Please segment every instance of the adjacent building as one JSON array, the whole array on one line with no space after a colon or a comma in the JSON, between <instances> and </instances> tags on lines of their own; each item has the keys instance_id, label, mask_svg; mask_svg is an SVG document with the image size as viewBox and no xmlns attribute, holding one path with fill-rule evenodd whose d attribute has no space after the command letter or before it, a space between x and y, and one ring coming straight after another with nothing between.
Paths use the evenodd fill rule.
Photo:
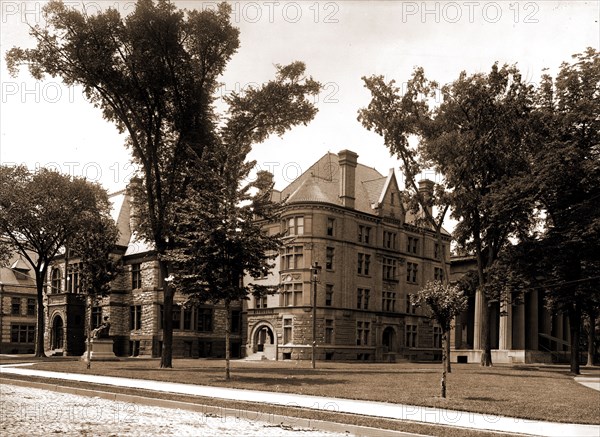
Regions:
<instances>
[{"instance_id":1,"label":"adjacent building","mask_svg":"<svg viewBox=\"0 0 600 437\"><path fill-rule=\"evenodd\" d=\"M14 254L5 267L0 267L0 354L34 353L35 345L37 306L37 296L35 279L31 268L27 261L20 254Z\"/></svg>"},{"instance_id":2,"label":"adjacent building","mask_svg":"<svg viewBox=\"0 0 600 437\"><path fill-rule=\"evenodd\" d=\"M500 303L492 301L491 306L490 333L491 337L492 363L540 363L567 362L569 358L570 343L569 336L569 318L562 314L553 314L545 308L543 290L533 289L525 292L523 296L513 296L513 300ZM469 297L468 309L455 319L455 327L451 336L451 359L455 362L480 362L483 343L481 328L482 318L486 315L482 305L481 290ZM453 256L451 262L451 281L458 281L463 275L476 271L477 265L474 256Z\"/></svg>"},{"instance_id":3,"label":"adjacent building","mask_svg":"<svg viewBox=\"0 0 600 437\"><path fill-rule=\"evenodd\" d=\"M428 228L415 225L415 218L405 210L394 170L385 176L374 169L358 162L356 153L344 149L337 154L327 153L276 196L283 204L280 222L263 224L266 232L284 234L284 246L271 273L264 278L246 278L246 280L279 286L279 293L259 299L251 299L247 304L247 323L246 354L251 357L274 359L311 359L314 332L316 347L316 358L320 360L336 360L393 361L397 359L438 359L441 355L441 330L430 319L410 304L409 296L418 291L427 281L442 278L441 251L446 251L445 259L449 260L450 235L445 232L443 247L438 247L434 232ZM420 189L427 194L433 189L433 182L425 180L420 183ZM321 270L312 269L316 262ZM312 318L315 304L316 317Z\"/></svg>"},{"instance_id":4,"label":"adjacent building","mask_svg":"<svg viewBox=\"0 0 600 437\"><path fill-rule=\"evenodd\" d=\"M106 297L89 304L79 288L79 259L70 253L56 257L49 271L47 280L45 313L47 332L45 347L49 355L82 355L85 349L87 318L91 315L91 329L97 327L108 316L110 324L110 335L114 342L114 353L119 356L139 356L158 357L162 354L163 284L158 259L152 246L141 239L133 231L132 204L130 194L126 190L111 195L112 215L119 230L119 238L112 255L118 260L120 272L110 285L110 294ZM226 312L220 305L185 306L185 296L176 293L173 312L173 357L223 357L225 352L225 332ZM239 357L242 353L243 324L241 304L232 304L232 357Z\"/></svg>"}]
</instances>

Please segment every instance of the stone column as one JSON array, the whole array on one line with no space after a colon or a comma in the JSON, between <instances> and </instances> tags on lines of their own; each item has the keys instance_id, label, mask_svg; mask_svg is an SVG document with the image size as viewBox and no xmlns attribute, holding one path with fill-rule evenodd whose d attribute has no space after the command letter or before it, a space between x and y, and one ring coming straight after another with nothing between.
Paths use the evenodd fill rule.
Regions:
<instances>
[{"instance_id":1,"label":"stone column","mask_svg":"<svg viewBox=\"0 0 600 437\"><path fill-rule=\"evenodd\" d=\"M501 313L503 312L500 317L499 336L499 350L508 350L512 349L512 306L509 302L505 301L501 305L500 309Z\"/></svg>"}]
</instances>

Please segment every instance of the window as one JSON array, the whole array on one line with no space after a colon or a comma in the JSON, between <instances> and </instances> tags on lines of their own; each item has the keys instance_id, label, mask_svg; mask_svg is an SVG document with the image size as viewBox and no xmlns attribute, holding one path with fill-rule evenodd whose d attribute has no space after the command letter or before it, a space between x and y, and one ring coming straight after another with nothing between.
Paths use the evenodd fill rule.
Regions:
<instances>
[{"instance_id":1,"label":"window","mask_svg":"<svg viewBox=\"0 0 600 437\"><path fill-rule=\"evenodd\" d=\"M262 308L267 308L267 296L257 296L259 297L255 297L255 308L259 309Z\"/></svg>"},{"instance_id":2,"label":"window","mask_svg":"<svg viewBox=\"0 0 600 437\"><path fill-rule=\"evenodd\" d=\"M326 232L327 236L334 236L335 220L336 219L331 218L327 218L327 223Z\"/></svg>"},{"instance_id":3,"label":"window","mask_svg":"<svg viewBox=\"0 0 600 437\"><path fill-rule=\"evenodd\" d=\"M358 256L358 266L357 273L359 274L368 276L370 271L370 265L371 255L359 253Z\"/></svg>"},{"instance_id":4,"label":"window","mask_svg":"<svg viewBox=\"0 0 600 437\"><path fill-rule=\"evenodd\" d=\"M231 333L232 333L236 334L241 332L241 311L237 310L233 310L232 312L231 310Z\"/></svg>"},{"instance_id":5,"label":"window","mask_svg":"<svg viewBox=\"0 0 600 437\"><path fill-rule=\"evenodd\" d=\"M443 245L442 246L442 251L439 250L439 245L440 244L436 243L434 245L434 258L437 259L441 259L442 252L443 253L444 253L446 249L444 248L447 246Z\"/></svg>"},{"instance_id":6,"label":"window","mask_svg":"<svg viewBox=\"0 0 600 437\"><path fill-rule=\"evenodd\" d=\"M23 325L20 324L16 325L11 325L11 343L34 343L35 337L35 324L27 325Z\"/></svg>"},{"instance_id":7,"label":"window","mask_svg":"<svg viewBox=\"0 0 600 437\"><path fill-rule=\"evenodd\" d=\"M184 307L183 316L183 329L186 330L191 330L192 328L192 317L193 311L191 307L189 308Z\"/></svg>"},{"instance_id":8,"label":"window","mask_svg":"<svg viewBox=\"0 0 600 437\"><path fill-rule=\"evenodd\" d=\"M325 339L324 343L329 344L333 344L334 324L334 320L332 319L326 319L325 322Z\"/></svg>"},{"instance_id":9,"label":"window","mask_svg":"<svg viewBox=\"0 0 600 437\"><path fill-rule=\"evenodd\" d=\"M132 289L138 289L142 288L141 263L131 264L132 285Z\"/></svg>"},{"instance_id":10,"label":"window","mask_svg":"<svg viewBox=\"0 0 600 437\"><path fill-rule=\"evenodd\" d=\"M363 243L368 244L370 243L370 239L371 227L364 226L359 224L358 229L358 242L362 242Z\"/></svg>"},{"instance_id":11,"label":"window","mask_svg":"<svg viewBox=\"0 0 600 437\"><path fill-rule=\"evenodd\" d=\"M397 233L392 232L384 231L383 236L383 243L385 248L392 249L396 249L397 245Z\"/></svg>"},{"instance_id":12,"label":"window","mask_svg":"<svg viewBox=\"0 0 600 437\"><path fill-rule=\"evenodd\" d=\"M442 346L442 337L441 328L437 326L433 326L433 347L436 348L441 348Z\"/></svg>"},{"instance_id":13,"label":"window","mask_svg":"<svg viewBox=\"0 0 600 437\"><path fill-rule=\"evenodd\" d=\"M369 289L358 288L357 291L357 308L360 309L368 309L370 293Z\"/></svg>"},{"instance_id":14,"label":"window","mask_svg":"<svg viewBox=\"0 0 600 437\"><path fill-rule=\"evenodd\" d=\"M418 252L419 239L415 237L408 237L407 242L407 252L410 253L417 254Z\"/></svg>"},{"instance_id":15,"label":"window","mask_svg":"<svg viewBox=\"0 0 600 437\"><path fill-rule=\"evenodd\" d=\"M333 302L333 291L334 287L333 284L326 284L325 297L325 305L328 306L332 306Z\"/></svg>"},{"instance_id":16,"label":"window","mask_svg":"<svg viewBox=\"0 0 600 437\"><path fill-rule=\"evenodd\" d=\"M444 274L443 269L438 267L434 267L434 280L439 281L443 281L444 279Z\"/></svg>"},{"instance_id":17,"label":"window","mask_svg":"<svg viewBox=\"0 0 600 437\"><path fill-rule=\"evenodd\" d=\"M61 278L61 273L59 269L55 267L52 271L51 276L51 293L59 293L63 291L62 289Z\"/></svg>"},{"instance_id":18,"label":"window","mask_svg":"<svg viewBox=\"0 0 600 437\"><path fill-rule=\"evenodd\" d=\"M395 310L396 297L396 293L391 291L384 291L382 294L382 311L390 312L394 312Z\"/></svg>"},{"instance_id":19,"label":"window","mask_svg":"<svg viewBox=\"0 0 600 437\"><path fill-rule=\"evenodd\" d=\"M416 308L411 302L411 296L412 295L408 294L406 296L406 312L410 314L415 314L416 312Z\"/></svg>"},{"instance_id":20,"label":"window","mask_svg":"<svg viewBox=\"0 0 600 437\"><path fill-rule=\"evenodd\" d=\"M295 269L301 269L304 267L303 258L303 246L289 246L284 249L284 253L282 255L282 270Z\"/></svg>"},{"instance_id":21,"label":"window","mask_svg":"<svg viewBox=\"0 0 600 437\"><path fill-rule=\"evenodd\" d=\"M27 315L33 316L36 315L36 300L32 298L28 298L27 301Z\"/></svg>"},{"instance_id":22,"label":"window","mask_svg":"<svg viewBox=\"0 0 600 437\"><path fill-rule=\"evenodd\" d=\"M292 319L290 318L284 318L283 321L283 343L286 344L292 343Z\"/></svg>"},{"instance_id":23,"label":"window","mask_svg":"<svg viewBox=\"0 0 600 437\"><path fill-rule=\"evenodd\" d=\"M418 264L409 262L407 262L407 279L406 279L408 283L417 283Z\"/></svg>"},{"instance_id":24,"label":"window","mask_svg":"<svg viewBox=\"0 0 600 437\"><path fill-rule=\"evenodd\" d=\"M397 260L389 257L383 257L383 280L397 280Z\"/></svg>"},{"instance_id":25,"label":"window","mask_svg":"<svg viewBox=\"0 0 600 437\"><path fill-rule=\"evenodd\" d=\"M283 290L283 306L298 306L302 304L302 295L303 289L302 290L303 283L285 283Z\"/></svg>"},{"instance_id":26,"label":"window","mask_svg":"<svg viewBox=\"0 0 600 437\"><path fill-rule=\"evenodd\" d=\"M174 304L172 308L172 320L173 328L174 330L178 329L177 330L181 329L181 307L180 305L176 305Z\"/></svg>"},{"instance_id":27,"label":"window","mask_svg":"<svg viewBox=\"0 0 600 437\"><path fill-rule=\"evenodd\" d=\"M68 266L67 273L67 292L72 293L80 293L80 264L72 264Z\"/></svg>"},{"instance_id":28,"label":"window","mask_svg":"<svg viewBox=\"0 0 600 437\"><path fill-rule=\"evenodd\" d=\"M292 217L285 219L284 224L284 231L285 236L300 235L304 234L304 216L299 216L297 217Z\"/></svg>"},{"instance_id":29,"label":"window","mask_svg":"<svg viewBox=\"0 0 600 437\"><path fill-rule=\"evenodd\" d=\"M196 330L199 332L211 332L212 330L213 311L209 308L196 308L197 318L197 323Z\"/></svg>"},{"instance_id":30,"label":"window","mask_svg":"<svg viewBox=\"0 0 600 437\"><path fill-rule=\"evenodd\" d=\"M142 309L141 305L134 305L130 306L130 330L137 330L141 329L141 325Z\"/></svg>"},{"instance_id":31,"label":"window","mask_svg":"<svg viewBox=\"0 0 600 437\"><path fill-rule=\"evenodd\" d=\"M13 297L11 300L11 315L21 315L21 300L22 299Z\"/></svg>"},{"instance_id":32,"label":"window","mask_svg":"<svg viewBox=\"0 0 600 437\"><path fill-rule=\"evenodd\" d=\"M334 248L330 247L327 247L326 252L326 269L329 270L333 270L334 260Z\"/></svg>"},{"instance_id":33,"label":"window","mask_svg":"<svg viewBox=\"0 0 600 437\"><path fill-rule=\"evenodd\" d=\"M370 322L357 321L357 331L356 344L360 346L361 345L369 345L370 327Z\"/></svg>"},{"instance_id":34,"label":"window","mask_svg":"<svg viewBox=\"0 0 600 437\"><path fill-rule=\"evenodd\" d=\"M406 326L406 346L409 347L417 347L417 326L408 324Z\"/></svg>"},{"instance_id":35,"label":"window","mask_svg":"<svg viewBox=\"0 0 600 437\"><path fill-rule=\"evenodd\" d=\"M93 306L91 310L91 329L94 329L98 327L102 324L102 307L97 306Z\"/></svg>"}]
</instances>

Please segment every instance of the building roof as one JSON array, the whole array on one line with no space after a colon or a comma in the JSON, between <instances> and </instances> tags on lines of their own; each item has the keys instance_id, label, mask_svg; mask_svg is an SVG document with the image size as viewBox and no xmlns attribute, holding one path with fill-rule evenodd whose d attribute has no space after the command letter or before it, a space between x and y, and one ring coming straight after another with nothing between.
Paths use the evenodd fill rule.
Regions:
<instances>
[{"instance_id":1,"label":"building roof","mask_svg":"<svg viewBox=\"0 0 600 437\"><path fill-rule=\"evenodd\" d=\"M342 200L340 196L340 173L339 158L337 154L328 152L285 188L281 191L281 199L287 203L312 202L323 202L342 206ZM355 210L373 214L373 207L378 201L387 178L373 168L358 163L356 167L355 180Z\"/></svg>"},{"instance_id":2,"label":"building roof","mask_svg":"<svg viewBox=\"0 0 600 437\"><path fill-rule=\"evenodd\" d=\"M31 271L31 267L27 261L18 253L13 253L6 267L0 267L0 281L6 288L17 287L19 288L24 287L34 289L36 285L34 276ZM34 261L36 260L35 254L29 252L29 256L33 257Z\"/></svg>"}]
</instances>

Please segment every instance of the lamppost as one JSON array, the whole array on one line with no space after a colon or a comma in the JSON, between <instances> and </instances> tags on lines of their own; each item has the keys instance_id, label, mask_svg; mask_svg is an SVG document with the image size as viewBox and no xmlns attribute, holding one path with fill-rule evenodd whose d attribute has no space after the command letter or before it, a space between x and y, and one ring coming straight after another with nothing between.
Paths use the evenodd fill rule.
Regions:
<instances>
[{"instance_id":1,"label":"lamppost","mask_svg":"<svg viewBox=\"0 0 600 437\"><path fill-rule=\"evenodd\" d=\"M321 268L318 263L319 262L314 262L311 269L313 286L312 307L312 368L315 369L316 365L315 358L316 360L316 319L317 297L317 291L318 275Z\"/></svg>"}]
</instances>

